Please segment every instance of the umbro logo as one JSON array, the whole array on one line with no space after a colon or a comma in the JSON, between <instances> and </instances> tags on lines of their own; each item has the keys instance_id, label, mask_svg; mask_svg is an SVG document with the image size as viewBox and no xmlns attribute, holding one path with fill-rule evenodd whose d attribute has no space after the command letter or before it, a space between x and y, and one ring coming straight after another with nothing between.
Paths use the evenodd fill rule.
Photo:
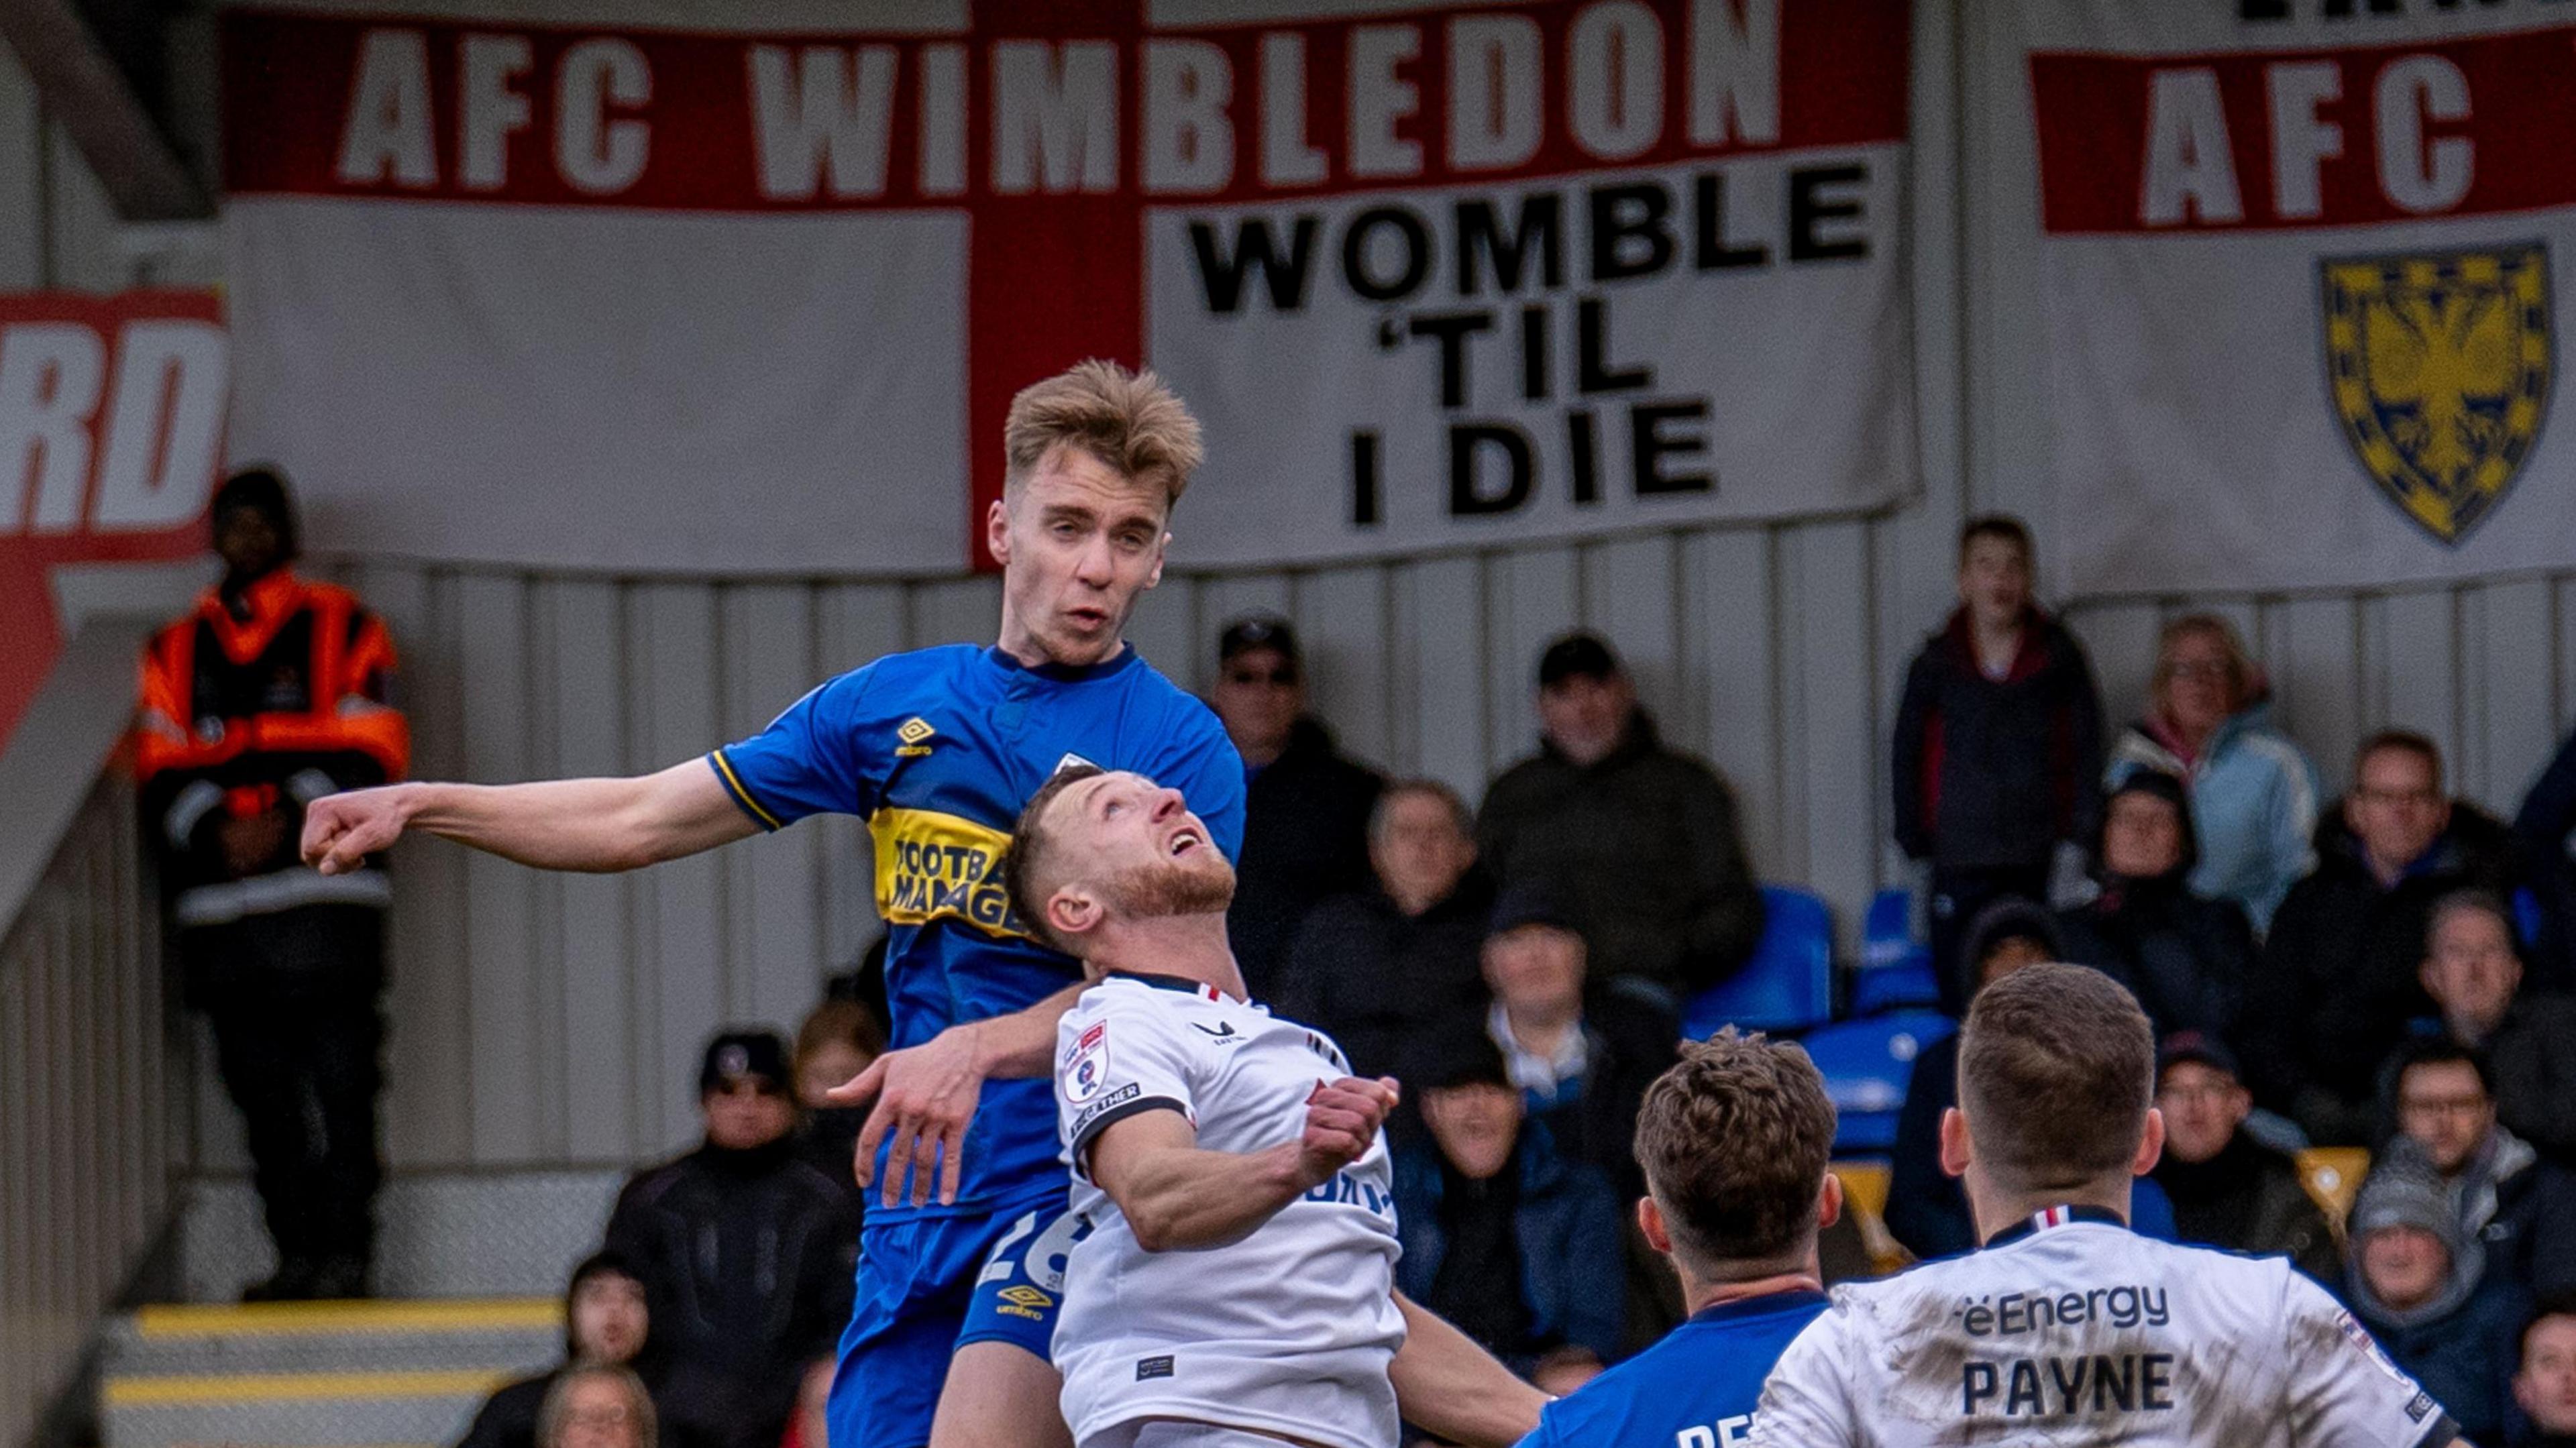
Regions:
<instances>
[{"instance_id":1,"label":"umbro logo","mask_svg":"<svg viewBox=\"0 0 2576 1448\"><path fill-rule=\"evenodd\" d=\"M927 742L937 731L927 720L914 715L897 728L896 733L900 744L896 751L897 757L923 757L932 753L932 748Z\"/></svg>"}]
</instances>

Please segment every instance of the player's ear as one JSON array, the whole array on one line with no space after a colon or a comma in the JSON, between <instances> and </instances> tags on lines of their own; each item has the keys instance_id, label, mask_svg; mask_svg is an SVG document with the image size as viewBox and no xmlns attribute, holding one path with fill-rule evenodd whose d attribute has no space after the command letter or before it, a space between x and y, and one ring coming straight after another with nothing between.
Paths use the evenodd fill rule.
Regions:
<instances>
[{"instance_id":1,"label":"player's ear","mask_svg":"<svg viewBox=\"0 0 2576 1448\"><path fill-rule=\"evenodd\" d=\"M1008 565L1010 552L1009 533L1010 516L1007 502L1006 498L994 500L988 507L985 521L987 550L997 563Z\"/></svg>"},{"instance_id":2,"label":"player's ear","mask_svg":"<svg viewBox=\"0 0 2576 1448\"><path fill-rule=\"evenodd\" d=\"M2146 1177L2158 1162L2166 1137L2165 1125L2160 1109L2151 1106L2147 1111L2139 1146L2131 1167L2131 1174L2136 1177Z\"/></svg>"},{"instance_id":3,"label":"player's ear","mask_svg":"<svg viewBox=\"0 0 2576 1448\"><path fill-rule=\"evenodd\" d=\"M1636 1218L1641 1234L1656 1253L1669 1256L1673 1250L1668 1228L1659 1205L1650 1194L1640 1198L1636 1205Z\"/></svg>"},{"instance_id":4,"label":"player's ear","mask_svg":"<svg viewBox=\"0 0 2576 1448\"><path fill-rule=\"evenodd\" d=\"M1946 1175L1954 1178L1964 1176L1971 1159L1970 1143L1965 1117L1959 1108L1951 1107L1944 1110L1939 1127L1939 1152L1941 1168Z\"/></svg>"},{"instance_id":5,"label":"player's ear","mask_svg":"<svg viewBox=\"0 0 2576 1448\"><path fill-rule=\"evenodd\" d=\"M1056 932L1069 937L1085 936L1098 927L1105 913L1102 903L1086 891L1074 886L1065 886L1051 895L1044 906L1049 924Z\"/></svg>"},{"instance_id":6,"label":"player's ear","mask_svg":"<svg viewBox=\"0 0 2576 1448\"><path fill-rule=\"evenodd\" d=\"M1167 530L1159 535L1154 550L1154 557L1151 570L1143 585L1147 590L1158 586L1164 570L1169 545L1173 537Z\"/></svg>"},{"instance_id":7,"label":"player's ear","mask_svg":"<svg viewBox=\"0 0 2576 1448\"><path fill-rule=\"evenodd\" d=\"M1817 1225L1820 1230L1829 1229L1841 1218L1845 1202L1842 1180L1834 1173L1828 1170L1820 1186L1817 1209Z\"/></svg>"}]
</instances>

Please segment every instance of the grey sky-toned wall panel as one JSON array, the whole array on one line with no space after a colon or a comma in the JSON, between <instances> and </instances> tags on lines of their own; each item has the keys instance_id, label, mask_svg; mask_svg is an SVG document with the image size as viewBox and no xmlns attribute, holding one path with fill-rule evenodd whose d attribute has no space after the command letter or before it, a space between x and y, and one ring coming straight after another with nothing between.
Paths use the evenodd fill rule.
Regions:
<instances>
[{"instance_id":1,"label":"grey sky-toned wall panel","mask_svg":"<svg viewBox=\"0 0 2576 1448\"><path fill-rule=\"evenodd\" d=\"M1487 626L1478 561L1467 556L1427 560L1398 571L1396 593L1396 633L1399 670L1398 703L1405 725L1399 736L1400 767L1444 780L1472 799L1479 797L1492 767L1487 748Z\"/></svg>"},{"instance_id":2,"label":"grey sky-toned wall panel","mask_svg":"<svg viewBox=\"0 0 2576 1448\"><path fill-rule=\"evenodd\" d=\"M536 1032L537 1001L544 992L544 960L536 945L536 873L480 851L468 856L464 916L471 1035L465 1044L471 1072L470 1101L478 1160L533 1161L542 1158L536 1121L551 1105L543 1053L561 1042L543 1040ZM529 584L514 576L476 573L456 582L457 653L466 724L461 762L470 779L504 781L531 778L531 686L539 676L527 653Z\"/></svg>"},{"instance_id":3,"label":"grey sky-toned wall panel","mask_svg":"<svg viewBox=\"0 0 2576 1448\"><path fill-rule=\"evenodd\" d=\"M1201 657L1196 619L1201 590L1197 581L1168 571L1160 586L1146 594L1134 614L1131 625L1139 655L1185 687L1196 687L1199 680L1213 680L1212 660ZM983 618L962 620L951 627L975 626L966 636L985 644L995 640L997 615L989 612Z\"/></svg>"},{"instance_id":4,"label":"grey sky-toned wall panel","mask_svg":"<svg viewBox=\"0 0 2576 1448\"><path fill-rule=\"evenodd\" d=\"M1595 543L1581 549L1579 570L1583 622L1610 640L1630 669L1644 703L1682 746L1698 753L1703 746L1690 732L1679 705L1691 687L1683 661L1676 561L1679 539L1671 534L1650 534ZM1524 661L1524 690L1530 677L1530 661Z\"/></svg>"},{"instance_id":5,"label":"grey sky-toned wall panel","mask_svg":"<svg viewBox=\"0 0 2576 1448\"><path fill-rule=\"evenodd\" d=\"M694 1072L700 1047L722 1019L725 990L723 867L719 859L700 856L656 865L639 876L638 911L639 1018L636 1069L655 1107L638 1125L646 1150L674 1149L694 1136L699 1124ZM640 633L628 682L634 724L629 743L644 762L629 767L655 768L702 753L721 740L713 598L703 584L639 584L630 601L630 622Z\"/></svg>"},{"instance_id":6,"label":"grey sky-toned wall panel","mask_svg":"<svg viewBox=\"0 0 2576 1448\"><path fill-rule=\"evenodd\" d=\"M1583 622L1579 554L1572 546L1551 546L1477 558L1476 563L1482 574L1486 633L1484 653L1487 773L1496 773L1531 753L1536 744L1535 664L1549 641ZM1437 616L1426 620L1435 631L1428 645L1456 636Z\"/></svg>"},{"instance_id":7,"label":"grey sky-toned wall panel","mask_svg":"<svg viewBox=\"0 0 2576 1448\"><path fill-rule=\"evenodd\" d=\"M727 952L735 967L725 1007L729 1019L775 1023L791 1029L814 999L823 960L816 833L792 829L724 851L731 936ZM728 706L723 731L735 738L754 732L817 682L811 589L805 586L761 584L728 589L721 594Z\"/></svg>"},{"instance_id":8,"label":"grey sky-toned wall panel","mask_svg":"<svg viewBox=\"0 0 2576 1448\"><path fill-rule=\"evenodd\" d=\"M1699 534L1681 539L1683 605L1687 614L1688 668L1694 683L1689 736L1734 786L1744 819L1748 847L1757 869L1778 871L1782 848L1777 828L1785 806L1780 786L1781 720L1775 685L1778 637L1773 622L1772 535L1766 530L1745 529Z\"/></svg>"},{"instance_id":9,"label":"grey sky-toned wall panel","mask_svg":"<svg viewBox=\"0 0 2576 1448\"><path fill-rule=\"evenodd\" d=\"M562 986L555 1005L565 1047L548 1060L548 1094L557 1108L548 1125L564 1160L621 1161L636 1149L634 1104L641 1085L633 1069L632 883L624 877L564 873L544 876L540 912L550 925ZM618 585L584 578L559 582L540 590L544 652L552 678L539 710L552 726L540 738L548 774L573 777L611 776L625 771L622 611Z\"/></svg>"},{"instance_id":10,"label":"grey sky-toned wall panel","mask_svg":"<svg viewBox=\"0 0 2576 1448\"><path fill-rule=\"evenodd\" d=\"M1386 572L1381 566L1371 565L1321 571L1303 576L1296 591L1297 622L1308 665L1310 703L1331 723L1344 750L1380 766L1393 765L1392 732L1389 719L1389 662L1387 657Z\"/></svg>"}]
</instances>

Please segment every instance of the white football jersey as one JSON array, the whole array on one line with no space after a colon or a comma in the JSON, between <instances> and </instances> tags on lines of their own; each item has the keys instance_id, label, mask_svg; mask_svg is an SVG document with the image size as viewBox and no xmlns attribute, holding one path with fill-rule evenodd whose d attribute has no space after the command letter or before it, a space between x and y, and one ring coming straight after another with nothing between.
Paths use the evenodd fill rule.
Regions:
<instances>
[{"instance_id":1,"label":"white football jersey","mask_svg":"<svg viewBox=\"0 0 2576 1448\"><path fill-rule=\"evenodd\" d=\"M1115 1203L1084 1174L1088 1147L1107 1125L1141 1111L1177 1110L1194 1124L1200 1149L1252 1153L1300 1138L1313 1087L1350 1074L1341 1050L1325 1035L1186 979L1123 974L1109 976L1085 991L1059 1025L1057 1095L1076 1226L1053 1345L1066 1421L1081 1444L1142 1418L1171 1418L1281 1434L1338 1448L1394 1448L1401 1430L1388 1367L1405 1334L1392 1294L1397 1242L1390 1167L1383 1134L1351 1167L1282 1209L1239 1241L1206 1250L1145 1252Z\"/></svg>"},{"instance_id":2,"label":"white football jersey","mask_svg":"<svg viewBox=\"0 0 2576 1448\"><path fill-rule=\"evenodd\" d=\"M2389 1360L2355 1320L2283 1258L2254 1258L2140 1238L2101 1209L2057 1207L2041 1213L1976 1252L1927 1264L1887 1280L1836 1288L1830 1307L1793 1342L1766 1383L1749 1441L1778 1448L1915 1448L1919 1445L2132 1445L2155 1448L2443 1448L2458 1432L2442 1408Z\"/></svg>"}]
</instances>

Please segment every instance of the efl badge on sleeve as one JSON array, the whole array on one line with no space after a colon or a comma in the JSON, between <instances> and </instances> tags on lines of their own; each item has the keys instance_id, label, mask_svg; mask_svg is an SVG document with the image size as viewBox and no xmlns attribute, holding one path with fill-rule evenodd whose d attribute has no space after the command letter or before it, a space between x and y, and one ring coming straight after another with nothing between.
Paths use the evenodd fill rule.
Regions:
<instances>
[{"instance_id":1,"label":"efl badge on sleeve","mask_svg":"<svg viewBox=\"0 0 2576 1448\"><path fill-rule=\"evenodd\" d=\"M2447 545L2462 543L2511 487L2540 431L2552 384L2550 284L2546 248L2538 242L2476 251L2331 259L2321 262L2321 303L2330 397L2354 455L2378 487L2416 524Z\"/></svg>"},{"instance_id":2,"label":"efl badge on sleeve","mask_svg":"<svg viewBox=\"0 0 2576 1448\"><path fill-rule=\"evenodd\" d=\"M1077 1105L1087 1102L1099 1094L1106 1080L1108 1065L1105 1021L1091 1026L1079 1038L1075 1052L1062 1070L1063 1090L1068 1100Z\"/></svg>"}]
</instances>

